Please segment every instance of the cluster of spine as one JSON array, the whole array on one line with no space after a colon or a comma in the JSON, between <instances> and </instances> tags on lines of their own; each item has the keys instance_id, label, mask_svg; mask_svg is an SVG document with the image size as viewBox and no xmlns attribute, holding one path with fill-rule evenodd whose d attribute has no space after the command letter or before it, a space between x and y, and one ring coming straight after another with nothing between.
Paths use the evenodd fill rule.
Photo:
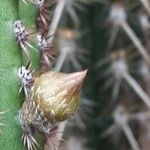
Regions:
<instances>
[{"instance_id":1,"label":"cluster of spine","mask_svg":"<svg viewBox=\"0 0 150 150\"><path fill-rule=\"evenodd\" d=\"M150 82L150 48L149 44L150 36L150 23L149 19L150 1L142 0L138 2L127 2L120 0L121 1L116 1L109 4L109 12L107 22L111 24L109 37L106 45L106 51L109 51L109 54L107 54L105 59L99 60L96 64L96 70L102 69L104 66L106 70L104 73L101 72L105 78L106 82L103 86L103 89L110 93L111 90L112 96L107 98L111 102L110 106L106 107L105 113L107 110L109 114L112 111L111 115L114 121L113 125L106 130L102 135L102 137L111 136L117 138L118 143L115 143L119 145L119 149L123 149L144 150L148 149L148 144L150 140L148 137L150 131L148 127L149 125L150 109L150 90L149 86ZM134 24L133 20L138 23L138 29L141 29L139 34L135 32L134 28ZM123 133L124 139L120 140L119 139ZM134 128L136 123L138 127ZM136 10L136 13L132 14L132 13ZM130 6L134 6L131 9ZM101 120L102 115L99 119ZM130 15L132 16L130 19ZM135 72L135 68L137 69Z\"/></svg>"},{"instance_id":2,"label":"cluster of spine","mask_svg":"<svg viewBox=\"0 0 150 150\"><path fill-rule=\"evenodd\" d=\"M100 60L94 67L96 73L98 69L106 78L106 82L103 86L105 91L109 91L111 88L112 96L108 97L111 102L111 115L115 123L102 134L105 136L111 136L119 135L118 140L122 134L125 142L119 143L119 149L146 150L149 140L148 136L149 132L149 109L150 105L149 84L150 80L149 77L150 73L149 66L150 68L149 39L149 32L150 28L149 15L149 2L145 0L142 0L137 4L130 2L126 2L121 0L110 3L105 3L101 5L109 6L109 13L107 19L107 24L111 24L108 42L105 42L106 49L109 53L104 60ZM77 51L79 48L77 44L77 39L76 35L79 23L79 19L73 6L76 6L76 2L62 0L57 6L53 14L46 10L48 5L37 5L39 9L37 22L36 26L38 46L40 47L40 73L47 72L51 68L56 56L55 49L58 48L58 57L54 66L54 70L69 72L73 70L77 71L83 69L77 58ZM68 150L73 149L71 146L74 144L78 145L78 149L84 149L83 145L86 141L81 134L86 128L83 121L87 116L83 112L76 113L75 117L69 121L70 124L67 123L67 130L69 125L70 130L75 130L77 133L70 134L66 143L60 145L59 149L64 149ZM62 139L60 135L56 140L53 132L48 131L53 130L53 125L45 120L38 121L32 120L39 130L45 133L51 133L53 134L45 134L48 139L44 149L48 150L50 146L57 146L51 148L55 149L58 147L57 143L52 142ZM71 28L66 27L58 30L58 20L61 18L63 10L68 13L73 23ZM137 21L141 31L141 35L135 32L132 19ZM89 100L82 98L80 103L88 107L92 105ZM132 64L136 64L138 74L134 74L132 71ZM57 38L56 47L53 43L54 35L57 31ZM133 9L137 11L130 20L130 15ZM102 64L107 66L109 65L108 69L102 73L103 70ZM58 126L54 128L62 131L64 124L62 126ZM39 116L34 118L40 118L41 120L43 112L40 112ZM133 130L135 122L139 126ZM30 137L34 143L36 144L34 137ZM137 8L130 9L130 5ZM23 43L28 46L32 48L28 43ZM43 130L43 124L48 124L45 126ZM29 133L34 131L28 129ZM131 53L131 48L135 50ZM144 80L139 80L141 76ZM135 107L134 109L130 110L131 107ZM39 111L37 107L37 110L30 110L33 111ZM100 98L102 93L101 92L99 96ZM31 103L31 106L36 104ZM75 129L82 132L77 132ZM103 23L106 20L102 20ZM82 120L82 115L84 119Z\"/></svg>"},{"instance_id":3,"label":"cluster of spine","mask_svg":"<svg viewBox=\"0 0 150 150\"><path fill-rule=\"evenodd\" d=\"M85 129L85 125L80 117L83 112L79 113L75 117L72 117L77 110L79 105L79 98L81 87L87 71L80 71L82 68L76 57L76 52L77 48L75 30L79 22L76 12L73 7L80 8L80 1L76 0L60 0L56 1L50 0L20 0L16 2L2 2L2 6L6 7L7 3L9 10L5 17L3 10L1 15L4 22L3 29L6 29L6 38L1 40L5 42L6 50L2 51L4 57L9 58L9 62L4 63L4 59L2 59L2 73L4 72L5 78L0 78L1 82L4 81L1 86L3 95L1 103L1 107L8 108L6 116L6 123L7 127L2 137L0 135L0 144L3 149L8 149L9 146L15 149L22 149L24 144L25 149L31 150L34 149L56 150L61 142L65 126L70 122L71 122L71 126L75 124L74 128L78 127L78 129ZM75 28L63 28L63 30L58 29L58 24L59 24L64 12L69 14L75 25ZM76 139L80 138L79 132L74 139L74 137L69 137L70 140L66 144L77 142L80 149L84 149L82 147L83 142ZM79 72L69 74L56 72L52 71L53 62L57 60L54 70L59 71L65 67L67 72L77 71ZM85 107L93 105L86 99L82 97L82 102ZM73 65L74 70L67 69L66 62ZM57 42L56 41L57 46L55 48L54 37L58 31ZM56 58L56 50L58 48L59 52L58 61ZM17 144L13 139L16 135L18 137ZM88 117L84 113L82 118ZM20 80L20 84L18 86L18 79ZM71 117L72 121L67 121ZM12 72L12 78L9 76ZM9 136L10 130L11 132L11 136ZM6 146L6 140L8 143ZM22 142L21 139L21 134L22 136Z\"/></svg>"},{"instance_id":4,"label":"cluster of spine","mask_svg":"<svg viewBox=\"0 0 150 150\"><path fill-rule=\"evenodd\" d=\"M35 49L37 53L40 53L40 57L36 65L40 67L41 73L45 72L50 71L52 65L52 61L54 61L54 59L51 50L52 52L52 43L48 44L47 40L48 38L48 34L49 28L51 21L51 14L50 8L52 1L43 0L43 1L38 0L28 1L20 2L20 8L22 4L23 5L28 5L24 7L30 7L30 9L37 9L37 14L34 15L37 16L37 20L35 16L35 25L33 33L29 33L25 27L23 20L18 20L14 22L14 24L13 28L14 34L22 50L22 53L23 63L28 62L29 62L27 66L21 66L18 71L18 76L21 82L21 85L20 92L22 88L25 94L25 100L19 113L19 118L23 133L22 137L24 145L26 146L28 150L36 149L39 145L34 136L36 130L46 135L47 139L47 143L49 144L49 149L57 149L58 146L62 136L64 127L64 123L60 123L56 122L56 123L51 122L46 118L44 113L37 103L35 103L31 95L32 95L31 89L33 86L34 82L33 71L31 71L32 66L32 59L31 55L33 55L33 54L29 52L29 48ZM30 44L30 38L34 33L35 42L36 40L37 44L36 48ZM61 132L62 133L57 133L57 132ZM61 129L59 129L60 127L61 125ZM31 15L33 14L28 14Z\"/></svg>"},{"instance_id":5,"label":"cluster of spine","mask_svg":"<svg viewBox=\"0 0 150 150\"><path fill-rule=\"evenodd\" d=\"M150 14L150 5L149 0L140 0L136 2L121 0L100 2L102 0L94 0L101 5L94 4L87 8L85 14L89 16L86 23L83 23L83 27L79 30L80 22L80 18L84 20L81 10L86 10L81 4L81 2L91 4L92 0L57 0L19 0L18 11L19 9L19 19L13 22L13 29L14 35L9 37L16 37L17 45L21 50L21 55L16 54L19 59L13 62L10 66L6 64L4 72L8 73L7 68L12 68L14 64L16 69L21 61L21 65L17 71L20 84L17 97L23 93L24 97L24 102L16 102L15 106L9 102L12 106L4 111L9 122L2 120L0 125L5 127L5 123L11 122L11 125L6 124L6 132L3 137L7 136L7 141L12 140L8 132L14 127L12 131L12 138L16 133L16 124L20 121L22 137L22 141L28 150L37 149L54 150L58 149L67 150L79 150L88 149L83 146L89 139L83 136L86 128L85 121L90 121L88 126L92 126L92 133L96 131L96 136L99 137L95 124L105 125L106 117L103 121L103 114L97 115L103 111L109 113L109 118L113 118L113 124L107 129L102 131L102 137L111 136L119 149L147 150L150 141L149 137L150 131L149 126L150 110L150 46L149 42L150 38L150 24L149 20ZM83 80L87 71L84 71L70 74L56 73L62 71L67 72L80 71L86 63L89 65L91 76L88 81L93 84L86 88L90 91L87 95L92 95L91 97L97 100L97 104L95 113L96 122L94 119L90 120L89 118L91 110L91 106L95 106L90 100L82 96L81 101L81 109L72 117L71 117L77 110L79 103L79 94ZM78 47L78 40L77 33L81 30L81 36L86 37L85 28L86 24L90 29L89 37L86 38L84 47L89 46L92 42L90 56L87 56L89 49L84 50ZM92 136L88 130L87 135L90 135L91 143L94 143L94 149L100 149L96 144L101 145L100 139L96 140ZM4 93L2 104L7 107L8 97L4 92L9 90L12 86L5 88L1 88ZM15 121L12 119L19 108L20 103L19 120ZM60 22L65 23L64 29L57 29ZM61 143L64 131L68 141ZM0 144L8 149L8 146L4 146L5 140L0 136L1 143ZM39 134L44 142L44 146L40 145ZM109 36L105 39L108 30L107 25L109 25ZM107 20L105 13L105 7L108 13ZM18 144L13 147L22 147L22 144ZM104 75L105 80L98 81ZM101 84L106 93L102 93ZM14 70L12 77L17 77ZM57 32L56 41L54 43L54 37ZM3 81L6 82L0 78L3 87ZM16 80L8 84L16 83ZM78 14L75 10L80 9ZM9 23L16 18L17 14ZM104 53L105 57L100 58ZM57 72L52 72L53 68ZM64 130L66 125L68 130ZM7 20L4 16L3 21ZM133 72L136 67L136 73ZM4 78L8 79L8 75ZM99 24L99 17L101 21ZM5 97L7 98L5 103Z\"/></svg>"},{"instance_id":6,"label":"cluster of spine","mask_svg":"<svg viewBox=\"0 0 150 150\"><path fill-rule=\"evenodd\" d=\"M19 9L24 7L28 9L36 9L34 21L35 20L34 30L29 32L26 28L23 20L15 20L13 27L14 36L16 37L17 41L21 48L22 58L22 65L18 70L18 77L21 82L21 86L19 94L23 88L24 96L25 101L23 102L22 107L19 112L19 118L21 127L23 132L22 137L24 145L29 150L40 148L40 146L36 139L36 133L40 133L42 135L46 138L46 142L44 148L46 150L56 150L61 142L64 129L66 124L66 120L75 113L78 108L79 104L79 95L83 81L87 72L86 70L81 72L67 74L50 71L54 62L56 58L56 48L54 48L54 36L57 30L59 21L61 17L67 1L63 0L59 0L56 2L56 7L52 16L51 8L55 2L52 0L33 0L29 1L20 1ZM38 77L35 76L35 70L34 65L38 68L36 72L39 72L40 76ZM35 54L38 56L38 60L34 61L32 60ZM24 13L20 15L20 19L26 19ZM37 54L31 53L33 48ZM67 37L67 38L69 44L71 39ZM32 44L35 40L37 44ZM27 63L26 67L23 65ZM27 16L30 17L31 13ZM58 59L59 64L60 59Z\"/></svg>"}]
</instances>

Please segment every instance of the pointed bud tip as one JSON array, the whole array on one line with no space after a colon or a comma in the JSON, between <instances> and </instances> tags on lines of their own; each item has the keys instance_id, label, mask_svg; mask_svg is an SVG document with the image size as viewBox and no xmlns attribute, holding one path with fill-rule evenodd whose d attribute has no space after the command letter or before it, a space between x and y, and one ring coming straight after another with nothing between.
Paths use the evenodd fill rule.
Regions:
<instances>
[{"instance_id":1,"label":"pointed bud tip","mask_svg":"<svg viewBox=\"0 0 150 150\"><path fill-rule=\"evenodd\" d=\"M88 70L86 68L86 70L73 73L72 74L75 79L82 78L80 79L84 79L86 76Z\"/></svg>"},{"instance_id":2,"label":"pointed bud tip","mask_svg":"<svg viewBox=\"0 0 150 150\"><path fill-rule=\"evenodd\" d=\"M79 78L80 76L83 80L86 76L88 71L86 68L86 70L78 72L77 73L79 74Z\"/></svg>"},{"instance_id":3,"label":"pointed bud tip","mask_svg":"<svg viewBox=\"0 0 150 150\"><path fill-rule=\"evenodd\" d=\"M70 81L74 81L73 85L72 83L72 89L71 86L69 86L70 90L73 90L71 89L76 90L76 93L78 91L79 92L80 91L82 86L87 73L87 70L83 70L85 71L75 72L77 73L72 73L70 80Z\"/></svg>"},{"instance_id":4,"label":"pointed bud tip","mask_svg":"<svg viewBox=\"0 0 150 150\"><path fill-rule=\"evenodd\" d=\"M73 80L75 80L76 84L73 86L77 85L75 86L79 85L83 85L82 84L86 76L88 70L86 68L86 70L78 72L72 73L68 76L70 76L70 81ZM69 79L69 78L68 77L68 79Z\"/></svg>"}]
</instances>

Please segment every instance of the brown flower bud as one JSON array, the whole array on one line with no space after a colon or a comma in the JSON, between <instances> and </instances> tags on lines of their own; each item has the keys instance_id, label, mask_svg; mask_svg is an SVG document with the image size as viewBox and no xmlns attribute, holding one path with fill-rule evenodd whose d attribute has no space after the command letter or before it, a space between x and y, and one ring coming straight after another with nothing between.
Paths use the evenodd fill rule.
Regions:
<instances>
[{"instance_id":1,"label":"brown flower bud","mask_svg":"<svg viewBox=\"0 0 150 150\"><path fill-rule=\"evenodd\" d=\"M44 74L37 78L36 79L31 90L31 100L33 100L37 106L41 109L45 116L50 122L57 121L63 121L70 117L77 109L79 105L80 100L80 97L79 97L82 84L84 79L87 72L87 70L84 71L75 73L68 74L53 72L49 72Z\"/></svg>"}]
</instances>

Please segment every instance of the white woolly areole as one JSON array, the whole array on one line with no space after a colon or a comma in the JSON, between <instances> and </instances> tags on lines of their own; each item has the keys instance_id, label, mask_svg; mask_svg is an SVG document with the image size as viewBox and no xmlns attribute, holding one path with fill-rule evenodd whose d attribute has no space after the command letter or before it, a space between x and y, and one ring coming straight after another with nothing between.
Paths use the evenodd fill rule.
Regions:
<instances>
[{"instance_id":1,"label":"white woolly areole","mask_svg":"<svg viewBox=\"0 0 150 150\"><path fill-rule=\"evenodd\" d=\"M139 20L141 25L144 30L146 30L150 28L150 24L149 19L147 15L145 15L143 14L139 16Z\"/></svg>"},{"instance_id":2,"label":"white woolly areole","mask_svg":"<svg viewBox=\"0 0 150 150\"><path fill-rule=\"evenodd\" d=\"M25 27L23 24L23 22L19 20L18 20L14 22L13 29L14 33L16 38L20 41L26 38L27 34Z\"/></svg>"},{"instance_id":3,"label":"white woolly areole","mask_svg":"<svg viewBox=\"0 0 150 150\"><path fill-rule=\"evenodd\" d=\"M120 58L121 59L118 59L112 62L111 67L111 71L116 78L121 78L125 72L126 73L128 71L128 67L124 59Z\"/></svg>"},{"instance_id":4,"label":"white woolly areole","mask_svg":"<svg viewBox=\"0 0 150 150\"><path fill-rule=\"evenodd\" d=\"M74 39L66 39L62 37L60 37L58 41L58 43L59 51L63 53L69 53L67 54L71 53L74 53L76 50L77 49L76 44Z\"/></svg>"},{"instance_id":5,"label":"white woolly areole","mask_svg":"<svg viewBox=\"0 0 150 150\"><path fill-rule=\"evenodd\" d=\"M124 107L122 106L118 106L115 110L113 114L114 119L115 123L119 125L119 126L123 126L126 125L127 121L128 121L128 117Z\"/></svg>"},{"instance_id":6,"label":"white woolly areole","mask_svg":"<svg viewBox=\"0 0 150 150\"><path fill-rule=\"evenodd\" d=\"M36 5L40 8L44 6L45 0L33 0L35 1L35 5Z\"/></svg>"},{"instance_id":7,"label":"white woolly areole","mask_svg":"<svg viewBox=\"0 0 150 150\"><path fill-rule=\"evenodd\" d=\"M117 25L121 23L119 22L122 22L126 20L127 19L127 15L125 11L124 7L117 3L113 5L110 10L109 19L110 21Z\"/></svg>"},{"instance_id":8,"label":"white woolly areole","mask_svg":"<svg viewBox=\"0 0 150 150\"><path fill-rule=\"evenodd\" d=\"M32 81L32 75L31 71L26 68L26 67L23 66L19 68L18 71L18 76L21 81L21 82L23 86L24 87L29 86L31 81Z\"/></svg>"},{"instance_id":9,"label":"white woolly areole","mask_svg":"<svg viewBox=\"0 0 150 150\"><path fill-rule=\"evenodd\" d=\"M48 45L48 44L45 38L44 39L41 35L37 35L38 46L42 49L43 49L49 46Z\"/></svg>"}]
</instances>

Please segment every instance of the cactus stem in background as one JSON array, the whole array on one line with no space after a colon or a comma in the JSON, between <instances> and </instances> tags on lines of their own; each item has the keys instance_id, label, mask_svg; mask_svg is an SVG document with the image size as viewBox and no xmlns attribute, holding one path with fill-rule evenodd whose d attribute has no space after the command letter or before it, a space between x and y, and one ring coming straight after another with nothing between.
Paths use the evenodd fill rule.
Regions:
<instances>
[{"instance_id":1,"label":"cactus stem in background","mask_svg":"<svg viewBox=\"0 0 150 150\"><path fill-rule=\"evenodd\" d=\"M119 3L115 3L115 5L114 3L110 11L109 20L115 25L113 26L118 26L122 27L122 28L132 41L143 57L150 65L150 61L149 59L150 57L148 53L147 52L147 51L141 42L132 29L131 29L126 20L127 19L127 15L125 11L125 9L123 5L124 4Z\"/></svg>"}]
</instances>

